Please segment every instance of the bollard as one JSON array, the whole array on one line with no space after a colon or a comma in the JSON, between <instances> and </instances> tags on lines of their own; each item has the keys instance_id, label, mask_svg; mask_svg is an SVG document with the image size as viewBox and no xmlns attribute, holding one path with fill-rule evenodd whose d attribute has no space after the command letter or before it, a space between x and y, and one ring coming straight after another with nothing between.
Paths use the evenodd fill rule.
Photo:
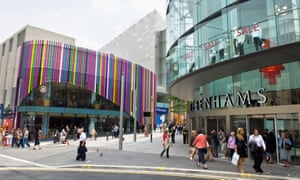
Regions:
<instances>
[{"instance_id":1,"label":"bollard","mask_svg":"<svg viewBox=\"0 0 300 180\"><path fill-rule=\"evenodd\" d=\"M109 139L109 134L110 133L106 132L106 141L110 140Z\"/></svg>"}]
</instances>

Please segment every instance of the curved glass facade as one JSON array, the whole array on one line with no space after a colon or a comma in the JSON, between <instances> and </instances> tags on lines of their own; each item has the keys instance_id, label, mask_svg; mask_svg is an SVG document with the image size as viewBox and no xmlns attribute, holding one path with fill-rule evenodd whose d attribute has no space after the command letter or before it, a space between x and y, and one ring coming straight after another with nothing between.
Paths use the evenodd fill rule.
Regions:
<instances>
[{"instance_id":1,"label":"curved glass facade","mask_svg":"<svg viewBox=\"0 0 300 180\"><path fill-rule=\"evenodd\" d=\"M300 61L299 51L300 33L300 0L221 0L217 1L205 0L188 0L174 1L168 1L167 18L167 80L170 92L174 95L191 101L191 108L189 114L190 129L201 129L209 133L213 129L225 129L226 133L241 127L245 128L247 136L251 134L254 128L264 132L273 131L278 138L283 130L294 141L295 145L291 154L291 163L299 165L300 161ZM276 160L280 163L279 150L276 150Z\"/></svg>"},{"instance_id":2,"label":"curved glass facade","mask_svg":"<svg viewBox=\"0 0 300 180\"><path fill-rule=\"evenodd\" d=\"M194 107L194 110L201 110L225 108L233 107L234 108L249 106L256 107L267 106L290 105L300 104L300 78L300 62L298 61L275 66L279 68L276 76L270 76L263 72L263 68L237 74L213 81L199 87L194 93L194 97L196 101L202 101ZM208 98L210 98L207 103L203 100Z\"/></svg>"},{"instance_id":3,"label":"curved glass facade","mask_svg":"<svg viewBox=\"0 0 300 180\"><path fill-rule=\"evenodd\" d=\"M257 52L269 48L291 43L300 40L300 0L255 0L245 1L223 0L219 1L201 0L183 0L181 1L170 1L168 5L167 18L167 45L168 55L167 59L168 71L168 82L169 84L178 78L196 70L240 56Z\"/></svg>"}]
</instances>

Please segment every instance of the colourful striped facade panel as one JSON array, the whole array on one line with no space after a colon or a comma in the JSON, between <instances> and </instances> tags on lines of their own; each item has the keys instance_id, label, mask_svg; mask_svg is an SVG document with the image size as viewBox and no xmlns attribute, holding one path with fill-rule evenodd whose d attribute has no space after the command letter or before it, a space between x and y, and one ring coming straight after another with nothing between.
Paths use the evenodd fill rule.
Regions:
<instances>
[{"instance_id":1,"label":"colourful striped facade panel","mask_svg":"<svg viewBox=\"0 0 300 180\"><path fill-rule=\"evenodd\" d=\"M156 79L155 74L144 67L110 54L108 54L57 42L42 40L36 40L24 42L21 51L19 73L19 79L21 83L20 94L20 103L34 89L42 85L50 82L71 84L82 88L86 88L91 91L111 101L119 106L121 94L121 77L123 73L125 78L124 97L124 111L131 116L136 108L136 116L138 121L144 125L144 120L143 113L153 110L156 103ZM136 107L133 106L136 99Z\"/></svg>"}]
</instances>

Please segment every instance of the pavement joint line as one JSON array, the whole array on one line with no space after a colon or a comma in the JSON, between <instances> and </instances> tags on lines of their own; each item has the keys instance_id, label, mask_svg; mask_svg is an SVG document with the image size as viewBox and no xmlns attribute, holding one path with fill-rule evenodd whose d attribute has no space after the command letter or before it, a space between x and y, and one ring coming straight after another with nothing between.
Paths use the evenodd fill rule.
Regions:
<instances>
[{"instance_id":1,"label":"pavement joint line","mask_svg":"<svg viewBox=\"0 0 300 180\"><path fill-rule=\"evenodd\" d=\"M16 158L11 156L3 155L5 154L0 154L0 158L1 157L12 160L25 163L28 164L36 166L43 168L53 168L50 166L46 165L30 161L24 160L25 159Z\"/></svg>"},{"instance_id":2,"label":"pavement joint line","mask_svg":"<svg viewBox=\"0 0 300 180\"><path fill-rule=\"evenodd\" d=\"M78 172L76 173L85 172L99 172L117 174L124 174L122 173L129 174L137 174L142 175L140 174L149 175L155 175L180 177L197 178L216 179L224 179L224 177L220 176L204 174L194 174L182 172L171 172L151 171L149 170L137 171L125 169L121 169L117 171L114 170L116 169L88 169L68 168L51 168L49 169L37 167L21 167L23 168L17 167L9 167L7 168L0 168L0 171L5 171L9 170L14 171L38 171L57 172ZM247 178L242 178L245 179L249 179ZM232 179L232 178L233 177L229 178Z\"/></svg>"},{"instance_id":3,"label":"pavement joint line","mask_svg":"<svg viewBox=\"0 0 300 180\"><path fill-rule=\"evenodd\" d=\"M172 172L193 173L198 173L211 174L217 176L224 177L224 176L245 178L248 179L256 178L261 179L272 179L293 180L298 180L298 178L288 177L281 177L269 175L261 175L249 173L241 173L224 171L204 170L199 169L195 169L175 168L162 167L144 166L133 166L113 165L95 165L89 164L91 165L83 164L74 164L76 165L58 166L56 167L59 168L67 168L82 167L91 169L92 168L118 169L137 170L157 171L166 172Z\"/></svg>"}]
</instances>

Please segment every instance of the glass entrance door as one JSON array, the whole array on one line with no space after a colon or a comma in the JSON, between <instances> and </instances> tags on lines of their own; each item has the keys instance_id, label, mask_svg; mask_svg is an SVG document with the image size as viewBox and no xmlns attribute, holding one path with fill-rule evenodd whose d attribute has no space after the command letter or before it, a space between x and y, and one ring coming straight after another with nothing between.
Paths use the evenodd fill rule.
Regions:
<instances>
[{"instance_id":1,"label":"glass entrance door","mask_svg":"<svg viewBox=\"0 0 300 180\"><path fill-rule=\"evenodd\" d=\"M226 122L225 117L219 116L221 117L208 117L207 120L207 132L212 132L210 131L214 129L218 132L221 129L226 130Z\"/></svg>"},{"instance_id":2,"label":"glass entrance door","mask_svg":"<svg viewBox=\"0 0 300 180\"><path fill-rule=\"evenodd\" d=\"M292 141L293 145L293 147L290 151L290 160L289 164L298 165L300 165L300 141L299 128L299 124L298 115L296 114L279 114L276 116L277 120L276 121L278 138L280 138L280 136L281 132L285 132L288 138ZM280 153L279 156L280 158Z\"/></svg>"}]
</instances>

